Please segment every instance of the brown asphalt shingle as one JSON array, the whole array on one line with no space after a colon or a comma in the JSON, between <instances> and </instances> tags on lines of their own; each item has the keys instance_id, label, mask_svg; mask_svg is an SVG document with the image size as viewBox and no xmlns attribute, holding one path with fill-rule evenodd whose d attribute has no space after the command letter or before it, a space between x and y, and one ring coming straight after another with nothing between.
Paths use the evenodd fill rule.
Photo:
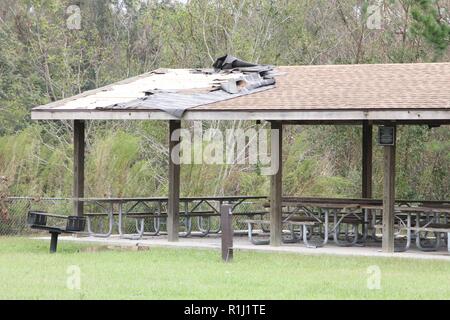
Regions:
<instances>
[{"instance_id":1,"label":"brown asphalt shingle","mask_svg":"<svg viewBox=\"0 0 450 320\"><path fill-rule=\"evenodd\" d=\"M269 90L207 105L195 107L191 111L210 110L316 110L349 109L353 110L376 109L450 109L450 63L421 63L417 64L328 65L318 66L301 66L279 67L275 70L283 74L276 77L276 88Z\"/></svg>"}]
</instances>

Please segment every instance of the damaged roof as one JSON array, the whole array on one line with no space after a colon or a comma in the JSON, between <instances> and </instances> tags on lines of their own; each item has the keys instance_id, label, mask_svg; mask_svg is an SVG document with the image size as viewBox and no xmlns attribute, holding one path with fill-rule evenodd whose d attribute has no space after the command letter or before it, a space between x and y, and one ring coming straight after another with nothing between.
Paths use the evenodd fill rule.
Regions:
<instances>
[{"instance_id":1,"label":"damaged roof","mask_svg":"<svg viewBox=\"0 0 450 320\"><path fill-rule=\"evenodd\" d=\"M123 111L140 110L160 110L178 118L182 117L185 110L200 106L230 99L274 88L275 80L272 66L266 65L251 64L229 55L226 55L217 59L213 65L213 69L159 69L146 74L76 96L56 103L34 108L33 111L46 110L92 110L102 111L111 110Z\"/></svg>"},{"instance_id":2,"label":"damaged roof","mask_svg":"<svg viewBox=\"0 0 450 320\"><path fill-rule=\"evenodd\" d=\"M303 120L314 121L337 120L445 120L450 121L450 63L387 64L353 65L295 66L276 67L250 64L230 56L225 56L218 59L211 69L160 69L99 89L33 109L32 114L33 119L158 119L225 120Z\"/></svg>"}]
</instances>

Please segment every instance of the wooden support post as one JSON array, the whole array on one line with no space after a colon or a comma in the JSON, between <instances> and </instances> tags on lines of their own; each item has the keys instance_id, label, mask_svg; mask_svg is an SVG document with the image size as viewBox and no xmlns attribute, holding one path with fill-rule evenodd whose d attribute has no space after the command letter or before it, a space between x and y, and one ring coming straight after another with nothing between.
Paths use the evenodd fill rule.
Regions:
<instances>
[{"instance_id":1,"label":"wooden support post","mask_svg":"<svg viewBox=\"0 0 450 320\"><path fill-rule=\"evenodd\" d=\"M221 234L221 243L222 259L226 262L232 261L233 256L233 238L232 215L232 206L228 204L223 204L220 208Z\"/></svg>"},{"instance_id":2,"label":"wooden support post","mask_svg":"<svg viewBox=\"0 0 450 320\"><path fill-rule=\"evenodd\" d=\"M395 214L394 210L395 200L395 157L396 147L394 142L394 145L384 146L384 174L383 197L383 225L382 248L383 252L394 252L394 228Z\"/></svg>"},{"instance_id":3,"label":"wooden support post","mask_svg":"<svg viewBox=\"0 0 450 320\"><path fill-rule=\"evenodd\" d=\"M280 246L282 241L282 204L281 206L282 198L282 121L272 121L271 124L272 133L271 152L272 166L276 165L278 168L271 177L270 192L270 244L273 246Z\"/></svg>"},{"instance_id":4,"label":"wooden support post","mask_svg":"<svg viewBox=\"0 0 450 320\"><path fill-rule=\"evenodd\" d=\"M372 198L372 126L367 120L363 121L362 140L362 198Z\"/></svg>"},{"instance_id":5,"label":"wooden support post","mask_svg":"<svg viewBox=\"0 0 450 320\"><path fill-rule=\"evenodd\" d=\"M169 168L168 172L169 180L168 209L167 225L168 241L173 242L178 241L179 237L179 208L180 186L180 171L179 156L177 162L174 161L174 157L172 154L174 151L175 147L178 143L178 139L174 136L172 136L175 131L181 128L181 121L177 120L169 120ZM172 138L176 140L172 142Z\"/></svg>"},{"instance_id":6,"label":"wooden support post","mask_svg":"<svg viewBox=\"0 0 450 320\"><path fill-rule=\"evenodd\" d=\"M73 172L73 193L72 195L74 199L74 215L79 216L83 216L83 203L77 199L84 197L84 179L85 175L84 171L85 153L85 125L84 121L80 120L74 120L73 126L74 128L74 137L73 141L74 145Z\"/></svg>"}]
</instances>

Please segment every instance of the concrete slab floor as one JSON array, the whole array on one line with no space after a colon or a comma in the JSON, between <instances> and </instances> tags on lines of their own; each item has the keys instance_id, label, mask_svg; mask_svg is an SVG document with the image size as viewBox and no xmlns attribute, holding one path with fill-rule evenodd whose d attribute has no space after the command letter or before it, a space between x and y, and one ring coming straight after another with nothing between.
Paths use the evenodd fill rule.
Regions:
<instances>
[{"instance_id":1,"label":"concrete slab floor","mask_svg":"<svg viewBox=\"0 0 450 320\"><path fill-rule=\"evenodd\" d=\"M388 257L418 259L431 259L444 260L450 262L450 253L443 248L438 251L432 252L422 252L413 247L406 252L388 253L381 252L381 244L373 243L363 247L339 247L332 243L320 248L307 248L302 243L288 244L284 244L278 247L267 245L254 245L248 241L247 237L234 237L234 249L237 250L267 252L283 252L310 255L360 256L363 257ZM59 241L68 241L80 243L89 243L103 246L124 247L159 247L182 248L213 249L220 250L221 242L220 236L196 237L180 238L178 242L168 242L167 237L161 236L144 237L138 240L123 239L118 236L112 236L108 238L65 236L60 236ZM36 239L49 241L51 237L37 237Z\"/></svg>"}]
</instances>

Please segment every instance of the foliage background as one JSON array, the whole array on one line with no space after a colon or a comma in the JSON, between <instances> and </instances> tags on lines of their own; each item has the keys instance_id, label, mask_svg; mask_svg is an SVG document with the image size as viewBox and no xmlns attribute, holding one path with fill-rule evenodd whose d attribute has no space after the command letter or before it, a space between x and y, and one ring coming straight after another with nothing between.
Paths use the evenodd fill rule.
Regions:
<instances>
[{"instance_id":1,"label":"foliage background","mask_svg":"<svg viewBox=\"0 0 450 320\"><path fill-rule=\"evenodd\" d=\"M417 0L367 1L333 0L257 0L238 1L234 0L148 1L128 0L73 1L65 0L1 0L0 5L0 176L4 177L1 192L11 195L50 196L70 196L72 176L71 122L30 122L30 109L34 106L47 103L160 67L184 68L209 67L216 57L229 53L249 61L279 65L373 63L400 63L450 61L450 1ZM152 196L165 195L167 191L167 124L163 122L128 121L97 121L87 125L87 196ZM287 126L285 136L284 194L289 195L359 197L361 186L361 126ZM401 198L450 199L450 127L433 128L403 125L399 130L397 194ZM268 179L251 166L185 165L182 169L182 195L268 194ZM382 184L381 149L374 144L374 194L380 197ZM66 8L72 4L80 5L82 30L68 30ZM369 6L375 3L382 5L382 30L367 29L367 21L370 17ZM203 128L248 128L256 125L249 121L203 123ZM193 124L185 121L182 125L191 129Z\"/></svg>"}]
</instances>

